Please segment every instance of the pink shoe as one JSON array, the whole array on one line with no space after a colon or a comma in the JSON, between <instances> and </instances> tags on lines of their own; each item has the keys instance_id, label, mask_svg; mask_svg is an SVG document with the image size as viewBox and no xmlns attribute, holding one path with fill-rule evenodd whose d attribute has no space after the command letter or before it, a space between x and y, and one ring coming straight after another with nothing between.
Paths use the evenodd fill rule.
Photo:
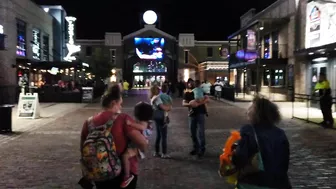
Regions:
<instances>
[{"instance_id":1,"label":"pink shoe","mask_svg":"<svg viewBox=\"0 0 336 189\"><path fill-rule=\"evenodd\" d=\"M128 177L125 177L120 186L122 188L126 188L132 181L134 179L134 175L132 175Z\"/></svg>"}]
</instances>

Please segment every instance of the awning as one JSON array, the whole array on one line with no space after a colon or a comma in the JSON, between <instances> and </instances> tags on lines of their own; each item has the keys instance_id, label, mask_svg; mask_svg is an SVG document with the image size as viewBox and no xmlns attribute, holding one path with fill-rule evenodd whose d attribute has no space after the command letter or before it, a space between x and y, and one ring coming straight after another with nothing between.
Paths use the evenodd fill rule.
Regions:
<instances>
[{"instance_id":1,"label":"awning","mask_svg":"<svg viewBox=\"0 0 336 189\"><path fill-rule=\"evenodd\" d=\"M41 69L51 69L52 67L56 67L60 69L70 68L73 67L79 69L81 69L83 67L81 62L76 61L76 62L57 61L56 61L50 61L46 62L35 62L31 63L30 68Z\"/></svg>"},{"instance_id":2,"label":"awning","mask_svg":"<svg viewBox=\"0 0 336 189\"><path fill-rule=\"evenodd\" d=\"M321 46L315 47L304 49L299 49L294 51L294 54L297 56L301 56L316 55L314 56L329 54L336 54L336 43L331 43L333 44L329 44Z\"/></svg>"}]
</instances>

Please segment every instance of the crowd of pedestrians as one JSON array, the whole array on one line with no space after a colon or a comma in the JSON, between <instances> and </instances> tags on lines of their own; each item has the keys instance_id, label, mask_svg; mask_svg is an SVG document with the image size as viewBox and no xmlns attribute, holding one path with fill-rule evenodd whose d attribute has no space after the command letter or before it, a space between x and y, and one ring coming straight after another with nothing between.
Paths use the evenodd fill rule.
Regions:
<instances>
[{"instance_id":1,"label":"crowd of pedestrians","mask_svg":"<svg viewBox=\"0 0 336 189\"><path fill-rule=\"evenodd\" d=\"M131 189L136 188L139 173L138 171L139 159L145 158L144 152L148 149L149 137L155 129L156 136L153 156L165 159L170 158L168 151L167 138L170 120L169 112L174 111L172 106L173 100L169 93L169 85L164 84L160 87L155 85L150 88L149 103L141 102L135 105L133 117L122 112L123 93L129 90L129 84L120 82L121 83L110 87L101 98L102 111L98 114L85 121L82 129L80 146L81 152L81 164L83 177L78 183L84 188L88 189L94 186L98 189L125 188ZM231 163L235 169L232 173L242 173L248 165L252 164L256 153L261 155L261 169L250 174L237 174L236 187L242 189L291 188L287 173L289 161L289 144L284 131L276 126L282 118L276 105L264 98L256 97L248 111L247 116L250 123L242 127L240 131L241 138L235 145ZM202 158L206 151L205 128L206 117L208 113L207 105L210 101L209 97L212 84L206 81L202 83L197 80L188 79L186 86L182 81L177 84L178 96L182 97L182 105L188 109L188 120L192 145L190 155ZM219 81L214 84L216 98L220 90L219 88L223 86Z\"/></svg>"}]
</instances>

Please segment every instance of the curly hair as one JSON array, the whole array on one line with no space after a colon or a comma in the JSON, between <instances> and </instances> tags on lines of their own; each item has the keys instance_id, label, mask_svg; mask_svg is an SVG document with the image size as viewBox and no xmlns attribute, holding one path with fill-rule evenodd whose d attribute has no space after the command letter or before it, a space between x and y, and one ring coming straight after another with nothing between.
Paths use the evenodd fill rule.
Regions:
<instances>
[{"instance_id":1,"label":"curly hair","mask_svg":"<svg viewBox=\"0 0 336 189\"><path fill-rule=\"evenodd\" d=\"M151 105L145 102L140 102L136 104L134 108L134 115L137 120L142 121L148 121L152 119L153 115L153 109Z\"/></svg>"},{"instance_id":2,"label":"curly hair","mask_svg":"<svg viewBox=\"0 0 336 189\"><path fill-rule=\"evenodd\" d=\"M150 89L150 93L149 96L151 100L154 96L161 94L160 93L160 89L157 85L153 85Z\"/></svg>"},{"instance_id":3,"label":"curly hair","mask_svg":"<svg viewBox=\"0 0 336 189\"><path fill-rule=\"evenodd\" d=\"M278 106L269 100L261 96L255 96L253 100L252 101L252 107L251 105L252 111L250 117L252 124L259 125L267 125L271 126L277 124L281 121L281 114L279 110Z\"/></svg>"}]
</instances>

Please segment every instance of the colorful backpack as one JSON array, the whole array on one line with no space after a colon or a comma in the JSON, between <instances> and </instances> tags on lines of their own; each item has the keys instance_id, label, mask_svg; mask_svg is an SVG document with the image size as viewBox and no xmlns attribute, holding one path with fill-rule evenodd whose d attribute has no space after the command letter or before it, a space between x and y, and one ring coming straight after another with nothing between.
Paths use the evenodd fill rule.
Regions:
<instances>
[{"instance_id":1,"label":"colorful backpack","mask_svg":"<svg viewBox=\"0 0 336 189\"><path fill-rule=\"evenodd\" d=\"M92 117L88 119L88 127L89 133L85 141L81 150L82 155L81 160L81 164L83 175L86 178L91 181L104 181L112 179L120 175L122 167L121 162L117 154L113 136L110 131L113 126L113 120L110 120L105 124L96 128L93 124Z\"/></svg>"}]
</instances>

